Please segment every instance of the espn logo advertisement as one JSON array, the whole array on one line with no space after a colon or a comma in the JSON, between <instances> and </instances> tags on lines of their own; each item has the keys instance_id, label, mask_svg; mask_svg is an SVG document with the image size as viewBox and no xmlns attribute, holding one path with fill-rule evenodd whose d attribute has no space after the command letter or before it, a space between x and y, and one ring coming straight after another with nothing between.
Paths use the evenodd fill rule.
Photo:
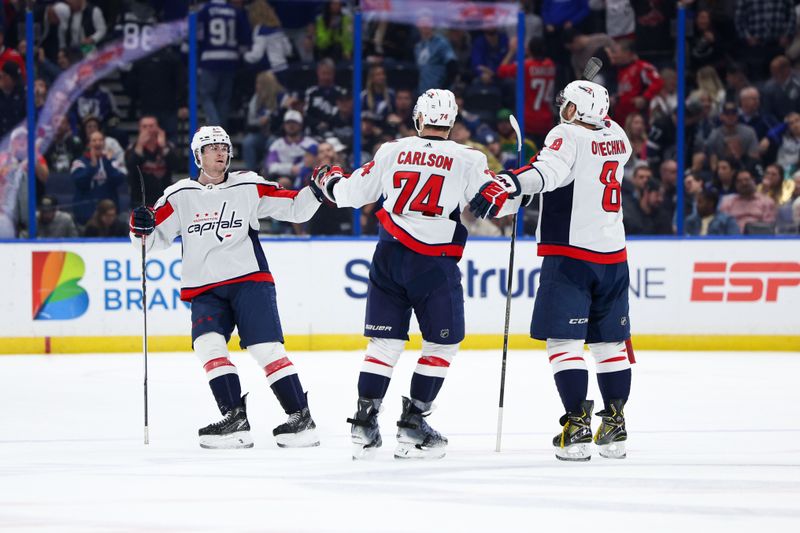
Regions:
<instances>
[{"instance_id":1,"label":"espn logo advertisement","mask_svg":"<svg viewBox=\"0 0 800 533\"><path fill-rule=\"evenodd\" d=\"M780 298L795 298L795 302L800 301L800 291L791 289L800 286L800 262L745 262L695 262L690 301L695 302L778 302Z\"/></svg>"}]
</instances>

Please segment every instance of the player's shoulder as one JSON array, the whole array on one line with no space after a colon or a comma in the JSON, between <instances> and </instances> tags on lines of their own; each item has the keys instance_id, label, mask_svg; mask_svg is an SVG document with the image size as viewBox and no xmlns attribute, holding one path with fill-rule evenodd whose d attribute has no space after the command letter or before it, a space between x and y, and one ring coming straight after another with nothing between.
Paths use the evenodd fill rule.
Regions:
<instances>
[{"instance_id":1,"label":"player's shoulder","mask_svg":"<svg viewBox=\"0 0 800 533\"><path fill-rule=\"evenodd\" d=\"M194 192L192 191L202 190L203 187L195 180L188 178L184 178L172 184L165 189L162 198L165 202L168 201L174 203L185 194ZM161 202L160 202L156 204L157 208Z\"/></svg>"},{"instance_id":2,"label":"player's shoulder","mask_svg":"<svg viewBox=\"0 0 800 533\"><path fill-rule=\"evenodd\" d=\"M227 182L228 186L235 185L246 184L250 183L255 184L262 184L266 183L266 180L256 172L247 170L240 171L233 171L229 172Z\"/></svg>"}]
</instances>

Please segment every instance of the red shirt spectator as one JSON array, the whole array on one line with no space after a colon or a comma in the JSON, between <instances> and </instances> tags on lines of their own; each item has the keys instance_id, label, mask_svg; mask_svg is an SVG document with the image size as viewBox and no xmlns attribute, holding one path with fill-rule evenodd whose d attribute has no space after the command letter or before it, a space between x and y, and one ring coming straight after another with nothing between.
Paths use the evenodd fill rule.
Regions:
<instances>
[{"instance_id":1,"label":"red shirt spectator","mask_svg":"<svg viewBox=\"0 0 800 533\"><path fill-rule=\"evenodd\" d=\"M529 43L529 58L524 61L525 75L525 109L524 124L525 132L534 135L545 136L553 126L553 90L555 78L555 66L552 60L544 56L543 42L538 39L531 39ZM502 63L498 68L497 73L499 78L512 78L516 76L517 64L510 62L515 52L515 46L510 48Z\"/></svg>"},{"instance_id":2,"label":"red shirt spectator","mask_svg":"<svg viewBox=\"0 0 800 533\"><path fill-rule=\"evenodd\" d=\"M23 81L26 79L25 61L19 53L15 49L4 46L4 31L2 27L0 27L0 69L1 71L6 62L11 61L17 64Z\"/></svg>"},{"instance_id":3,"label":"red shirt spectator","mask_svg":"<svg viewBox=\"0 0 800 533\"><path fill-rule=\"evenodd\" d=\"M617 98L613 116L616 122L623 124L630 113L638 111L646 115L651 100L661 91L664 83L657 70L652 64L639 59L631 42L623 41L617 45L616 49L610 51L612 63L618 67L617 76Z\"/></svg>"}]
</instances>

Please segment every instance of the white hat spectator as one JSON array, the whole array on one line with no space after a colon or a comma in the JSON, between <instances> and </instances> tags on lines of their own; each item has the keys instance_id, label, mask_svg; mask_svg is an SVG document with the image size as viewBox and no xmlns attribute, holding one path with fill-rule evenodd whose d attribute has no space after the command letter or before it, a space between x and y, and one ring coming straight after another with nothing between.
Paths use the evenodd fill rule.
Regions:
<instances>
[{"instance_id":1,"label":"white hat spectator","mask_svg":"<svg viewBox=\"0 0 800 533\"><path fill-rule=\"evenodd\" d=\"M297 122L301 124L303 123L303 116L299 111L290 109L284 115L283 119L284 123L292 121Z\"/></svg>"}]
</instances>

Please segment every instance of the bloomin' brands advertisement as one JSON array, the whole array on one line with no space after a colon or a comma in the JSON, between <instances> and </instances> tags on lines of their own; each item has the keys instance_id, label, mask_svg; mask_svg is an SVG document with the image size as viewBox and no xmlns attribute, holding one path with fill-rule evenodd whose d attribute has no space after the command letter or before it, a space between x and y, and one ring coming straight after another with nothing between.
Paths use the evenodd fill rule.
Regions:
<instances>
[{"instance_id":1,"label":"bloomin' brands advertisement","mask_svg":"<svg viewBox=\"0 0 800 533\"><path fill-rule=\"evenodd\" d=\"M631 323L635 335L800 335L800 241L714 241L636 241L629 242ZM0 304L0 337L134 336L141 334L142 312L141 256L138 249L125 242L53 242L44 244L18 243L5 245L2 272L8 288ZM334 334L358 335L362 334L370 260L375 243L369 240L275 240L261 241L277 285L279 307L285 332L289 337ZM504 320L509 242L475 239L469 243L461 263L468 334L502 334ZM190 305L180 300L181 249L179 243L167 250L149 255L147 261L149 332L155 336L188 336L190 329ZM514 276L511 334L527 334L541 266L534 242L527 240L518 242Z\"/></svg>"}]
</instances>

